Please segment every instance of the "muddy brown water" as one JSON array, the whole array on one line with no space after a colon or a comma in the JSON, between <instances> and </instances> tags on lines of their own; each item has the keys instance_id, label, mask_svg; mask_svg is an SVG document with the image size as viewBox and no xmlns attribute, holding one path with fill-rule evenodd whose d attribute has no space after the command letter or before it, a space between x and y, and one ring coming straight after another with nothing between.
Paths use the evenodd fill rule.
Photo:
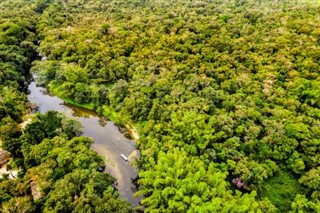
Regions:
<instances>
[{"instance_id":1,"label":"muddy brown water","mask_svg":"<svg viewBox=\"0 0 320 213\"><path fill-rule=\"evenodd\" d=\"M138 152L135 148L134 141L126 138L123 133L121 133L116 125L112 121L107 121L92 111L80 108L66 103L57 97L47 94L45 89L41 87L37 87L35 80L29 84L29 93L28 98L30 102L37 104L38 108L38 111L44 113L48 111L53 110L64 113L68 117L77 119L83 126L83 135L91 137L94 141L91 148L101 155L105 157L106 163L106 172L110 173L117 178L118 188L121 198L125 199L135 207L139 205L140 198L134 198L133 195L135 192L135 186L132 181L137 177L137 171L132 167L130 162L122 159L120 155L130 156L134 153Z\"/></svg>"}]
</instances>

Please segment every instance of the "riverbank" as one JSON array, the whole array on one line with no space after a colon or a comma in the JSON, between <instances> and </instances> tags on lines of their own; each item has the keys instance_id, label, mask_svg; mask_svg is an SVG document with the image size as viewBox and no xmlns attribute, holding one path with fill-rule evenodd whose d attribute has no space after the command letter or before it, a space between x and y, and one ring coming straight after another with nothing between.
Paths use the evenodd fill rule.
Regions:
<instances>
[{"instance_id":1,"label":"riverbank","mask_svg":"<svg viewBox=\"0 0 320 213\"><path fill-rule=\"evenodd\" d=\"M100 116L91 109L89 105L73 104L73 100L60 99L51 91L51 95L49 95L46 89L42 87L37 87L35 82L31 82L29 86L30 93L28 96L29 101L37 104L40 112L44 113L48 111L53 110L63 113L69 118L73 118L79 121L83 127L83 136L87 136L93 139L94 143L91 145L92 149L103 157L106 161L106 168L105 172L107 172L114 176L117 180L117 188L119 192L120 198L125 199L132 204L133 207L138 207L141 199L140 197L133 197L137 189L136 184L131 180L136 180L137 176L137 172L130 162L134 162L133 157L139 155L139 151L135 149L135 145L134 141L127 138L119 130L120 128L113 123L115 122L106 122L100 114ZM127 162L121 158L121 154L130 157Z\"/></svg>"},{"instance_id":2,"label":"riverbank","mask_svg":"<svg viewBox=\"0 0 320 213\"><path fill-rule=\"evenodd\" d=\"M81 104L76 102L72 99L63 97L63 96L53 85L49 85L49 93L59 98L68 104L69 104L82 108L93 111L94 112L101 116L103 116L108 120L112 121L113 122L121 127L125 128L130 137L129 138L135 141L139 139L139 134L137 129L135 125L126 118L125 118L118 113L110 107L106 105L102 105L101 107L95 108L94 104L92 103L87 103Z\"/></svg>"}]
</instances>

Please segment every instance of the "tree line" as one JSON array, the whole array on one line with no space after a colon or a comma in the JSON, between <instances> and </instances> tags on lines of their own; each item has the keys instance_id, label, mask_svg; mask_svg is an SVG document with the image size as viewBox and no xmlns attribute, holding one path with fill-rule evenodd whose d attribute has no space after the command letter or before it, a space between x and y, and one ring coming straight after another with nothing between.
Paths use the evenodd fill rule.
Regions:
<instances>
[{"instance_id":1,"label":"tree line","mask_svg":"<svg viewBox=\"0 0 320 213\"><path fill-rule=\"evenodd\" d=\"M40 52L47 60L34 62L32 69L39 77L39 82L61 98L89 106L104 115L117 114L120 120L132 122L137 126L140 134L137 144L142 156L138 164L141 189L138 193L144 195L142 202L146 212L246 212L250 211L265 212L313 212L319 210L319 126L319 43L320 27L318 2L232 0L226 1L196 1L108 0L90 1L72 0L66 1L55 0L44 3L36 25L40 41Z\"/></svg>"},{"instance_id":2,"label":"tree line","mask_svg":"<svg viewBox=\"0 0 320 213\"><path fill-rule=\"evenodd\" d=\"M116 179L108 173L102 173L105 164L104 159L91 149L92 139L81 136L82 126L77 120L67 119L64 115L54 111L50 111L45 114L37 113L33 115L30 123L23 128L20 124L31 111L32 104L27 101L27 89L32 61L37 60L37 52L39 36L37 31L39 18L50 2L37 0L38 1L1 1L0 6L0 133L1 148L10 152L11 158L7 165L7 169L18 170L17 177L10 179L4 174L0 179L0 211L5 213L52 212L131 212L130 205L125 201L119 198L119 194L116 188Z\"/></svg>"}]
</instances>

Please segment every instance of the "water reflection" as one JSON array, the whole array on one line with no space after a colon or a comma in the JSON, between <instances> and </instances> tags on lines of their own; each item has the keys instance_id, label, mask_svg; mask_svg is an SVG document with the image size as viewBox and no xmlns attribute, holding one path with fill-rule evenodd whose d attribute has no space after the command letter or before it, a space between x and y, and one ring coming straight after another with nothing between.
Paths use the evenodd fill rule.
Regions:
<instances>
[{"instance_id":1,"label":"water reflection","mask_svg":"<svg viewBox=\"0 0 320 213\"><path fill-rule=\"evenodd\" d=\"M39 112L45 113L50 110L55 110L64 113L67 117L76 119L81 122L84 128L84 132L83 135L91 137L95 141L92 145L92 148L106 159L106 171L107 171L117 178L117 186L121 198L125 198L135 206L139 205L140 198L134 198L133 195L137 189L136 182L132 183L132 180L136 180L137 176L137 171L135 171L130 162L125 161L121 158L120 154L127 156L138 156L139 152L135 149L135 145L133 141L127 138L119 131L119 127L112 122L105 119L94 112L79 107L64 103L62 100L54 96L49 95L44 88L38 87L34 81L29 86L29 93L28 97L29 101L37 104ZM128 160L132 162L132 159Z\"/></svg>"}]
</instances>

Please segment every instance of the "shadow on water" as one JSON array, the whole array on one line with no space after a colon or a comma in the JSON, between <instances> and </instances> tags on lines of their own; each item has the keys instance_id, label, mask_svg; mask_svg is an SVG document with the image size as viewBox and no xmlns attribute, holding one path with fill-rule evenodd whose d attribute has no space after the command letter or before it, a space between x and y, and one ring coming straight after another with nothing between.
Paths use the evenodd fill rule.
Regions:
<instances>
[{"instance_id":1,"label":"shadow on water","mask_svg":"<svg viewBox=\"0 0 320 213\"><path fill-rule=\"evenodd\" d=\"M29 101L36 104L40 112L44 113L50 110L55 110L64 113L68 117L77 119L84 127L83 135L93 138L94 142L91 148L101 155L106 158L106 167L105 171L110 172L113 176L117 178L117 187L119 191L120 197L125 199L131 203L135 207L139 206L140 198L134 198L133 195L138 189L137 180L137 172L131 165L134 156L139 156L139 152L135 147L134 141L126 138L124 134L119 131L119 127L112 122L92 111L68 104L67 104L62 100L54 96L47 94L45 88L37 87L34 79L30 78L31 80L28 89L28 97ZM129 157L128 162L121 158L121 154Z\"/></svg>"}]
</instances>

